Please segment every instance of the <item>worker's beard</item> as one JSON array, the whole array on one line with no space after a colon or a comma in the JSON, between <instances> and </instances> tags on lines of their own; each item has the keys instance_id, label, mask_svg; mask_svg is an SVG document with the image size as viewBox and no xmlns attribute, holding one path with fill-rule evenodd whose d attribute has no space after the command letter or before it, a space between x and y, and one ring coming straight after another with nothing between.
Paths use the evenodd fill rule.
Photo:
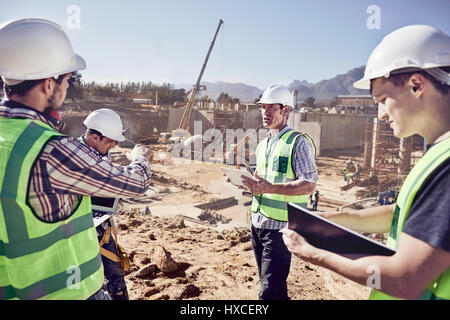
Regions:
<instances>
[{"instance_id":1,"label":"worker's beard","mask_svg":"<svg viewBox=\"0 0 450 320\"><path fill-rule=\"evenodd\" d=\"M52 108L57 109L59 108L59 105L58 105L55 92L53 92L52 97L51 95L47 102L48 108Z\"/></svg>"},{"instance_id":2,"label":"worker's beard","mask_svg":"<svg viewBox=\"0 0 450 320\"><path fill-rule=\"evenodd\" d=\"M57 84L51 96L48 98L47 103L47 108L59 109L62 104L62 102L65 100L59 98L60 94L57 93L60 93L59 85Z\"/></svg>"}]
</instances>

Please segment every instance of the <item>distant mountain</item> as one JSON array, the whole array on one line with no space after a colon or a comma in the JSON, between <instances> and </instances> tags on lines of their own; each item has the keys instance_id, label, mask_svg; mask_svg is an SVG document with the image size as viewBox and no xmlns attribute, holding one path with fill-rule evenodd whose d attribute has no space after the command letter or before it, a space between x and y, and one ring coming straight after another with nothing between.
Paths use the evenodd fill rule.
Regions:
<instances>
[{"instance_id":1,"label":"distant mountain","mask_svg":"<svg viewBox=\"0 0 450 320\"><path fill-rule=\"evenodd\" d=\"M206 91L202 91L200 96L207 95L210 99L216 100L222 92L226 93L234 98L238 98L243 103L253 103L254 99L258 97L264 91L256 87L251 86L241 83L229 83L220 81L215 83L205 82L201 82L201 85L205 85L207 89ZM176 85L175 88L183 88L186 90L190 90L192 87L192 85Z\"/></svg>"},{"instance_id":2,"label":"distant mountain","mask_svg":"<svg viewBox=\"0 0 450 320\"><path fill-rule=\"evenodd\" d=\"M332 99L337 95L356 95L369 94L369 90L361 90L353 87L353 83L363 77L365 66L361 66L353 69L344 74L340 74L330 79L320 81L314 84L302 83L297 80L289 85L290 90L294 89L298 91L298 100L302 101L311 96L318 100Z\"/></svg>"},{"instance_id":3,"label":"distant mountain","mask_svg":"<svg viewBox=\"0 0 450 320\"><path fill-rule=\"evenodd\" d=\"M298 101L302 101L309 97L313 97L317 100L325 100L332 99L337 95L358 95L369 94L369 90L361 90L353 87L353 83L363 77L365 66L352 69L344 74L340 74L330 79L320 81L314 84L304 80L295 80L287 86L292 90L295 89L298 93ZM201 95L206 95L212 99L216 100L222 92L227 93L232 97L239 98L242 103L252 103L264 91L258 88L241 83L229 83L220 81L215 83L205 82L200 83L208 88L206 91L202 91ZM190 91L193 85L175 85L175 88L183 88Z\"/></svg>"},{"instance_id":4,"label":"distant mountain","mask_svg":"<svg viewBox=\"0 0 450 320\"><path fill-rule=\"evenodd\" d=\"M299 81L300 80L294 80L289 86L289 87L302 86L309 87L313 86L313 84L308 82L307 80L303 80Z\"/></svg>"}]
</instances>

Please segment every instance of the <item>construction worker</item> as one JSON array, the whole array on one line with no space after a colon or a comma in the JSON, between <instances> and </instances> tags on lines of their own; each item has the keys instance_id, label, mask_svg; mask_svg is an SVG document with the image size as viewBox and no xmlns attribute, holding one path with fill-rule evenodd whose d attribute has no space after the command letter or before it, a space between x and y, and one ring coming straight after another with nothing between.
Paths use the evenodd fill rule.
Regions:
<instances>
[{"instance_id":1,"label":"construction worker","mask_svg":"<svg viewBox=\"0 0 450 320\"><path fill-rule=\"evenodd\" d=\"M450 130L450 37L436 28L424 25L413 25L398 29L385 37L372 53L367 63L364 77L353 85L358 88L369 89L378 105L378 119L388 121L396 137L403 138L419 133L428 143L427 151L410 172L403 184L395 204L352 212L330 212L322 214L326 218L358 231L373 233L390 233L386 245L397 250L393 256L371 256L353 260L313 247L294 231L283 228L283 238L290 251L302 259L334 271L356 282L373 288L369 299L450 299Z\"/></svg>"},{"instance_id":2,"label":"construction worker","mask_svg":"<svg viewBox=\"0 0 450 320\"><path fill-rule=\"evenodd\" d=\"M73 52L70 41L60 26L50 21L39 19L24 19L0 24L0 75L4 83L5 98L0 105L0 220L0 299L110 299L101 289L104 279L99 245L92 219L90 196L111 197L133 197L146 191L150 184L150 172L147 149L137 145L131 152L132 162L125 167L115 165L83 143L57 132L52 122L47 115L48 108L59 109L66 96L69 78L72 72L86 68L85 61Z\"/></svg>"},{"instance_id":3,"label":"construction worker","mask_svg":"<svg viewBox=\"0 0 450 320\"><path fill-rule=\"evenodd\" d=\"M361 168L358 162L356 164L356 171L354 175L355 176L355 180L357 181L361 180L360 179Z\"/></svg>"},{"instance_id":4,"label":"construction worker","mask_svg":"<svg viewBox=\"0 0 450 320\"><path fill-rule=\"evenodd\" d=\"M344 179L345 182L346 180L347 184L349 184L351 174L349 174L348 169L348 167L346 166L343 171Z\"/></svg>"},{"instance_id":5,"label":"construction worker","mask_svg":"<svg viewBox=\"0 0 450 320\"><path fill-rule=\"evenodd\" d=\"M312 209L313 211L317 211L317 209L319 198L319 190L317 190L311 195Z\"/></svg>"},{"instance_id":6,"label":"construction worker","mask_svg":"<svg viewBox=\"0 0 450 320\"><path fill-rule=\"evenodd\" d=\"M82 143L87 145L100 154L100 156L109 158L109 150L115 147L120 142L125 140L123 133L123 126L119 115L111 109L103 108L94 111L87 116L83 123L87 128L85 134L78 139ZM96 228L98 238L101 244L101 249L102 259L106 281L107 292L113 300L128 300L129 297L124 277L124 273L120 261L120 255L117 251L117 232L114 225L113 216ZM94 216L102 213L93 211ZM111 235L115 235L116 239Z\"/></svg>"},{"instance_id":7,"label":"construction worker","mask_svg":"<svg viewBox=\"0 0 450 320\"><path fill-rule=\"evenodd\" d=\"M259 102L263 119L263 126L269 130L268 136L258 144L256 151L256 158L257 166L254 175L255 180L242 176L244 185L253 193L252 210L252 243L258 267L261 289L259 295L259 299L276 300L289 299L286 280L290 271L291 255L284 244L279 230L287 225L287 202L293 202L306 208L308 203L308 195L314 192L318 175L315 162L315 145L308 135L297 132L287 125L289 112L293 105L292 93L284 86L274 85L265 90Z\"/></svg>"}]
</instances>

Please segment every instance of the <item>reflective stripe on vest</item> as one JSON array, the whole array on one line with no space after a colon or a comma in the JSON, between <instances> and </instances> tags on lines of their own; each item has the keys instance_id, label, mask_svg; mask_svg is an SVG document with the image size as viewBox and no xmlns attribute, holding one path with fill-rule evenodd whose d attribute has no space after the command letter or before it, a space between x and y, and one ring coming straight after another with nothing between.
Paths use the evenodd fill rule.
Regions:
<instances>
[{"instance_id":1,"label":"reflective stripe on vest","mask_svg":"<svg viewBox=\"0 0 450 320\"><path fill-rule=\"evenodd\" d=\"M258 144L256 152L257 160L257 171L258 175L271 183L285 183L295 180L295 174L292 168L292 152L296 141L299 136L304 136L310 142L315 154L315 147L313 142L308 135L299 133L293 130L289 130L280 137L270 155L266 155L269 140L266 138ZM278 221L287 221L287 203L292 202L304 207L306 207L308 202L308 195L295 195L295 196L276 194L263 194L261 195L253 195L252 208L252 212L259 212L265 216Z\"/></svg>"},{"instance_id":2,"label":"reflective stripe on vest","mask_svg":"<svg viewBox=\"0 0 450 320\"><path fill-rule=\"evenodd\" d=\"M434 170L450 157L450 137L431 147L413 168L403 184L398 197L396 203L390 234L388 238L387 245L392 248L396 248L406 219L415 197L424 182ZM437 277L427 288L419 299L435 300L438 299L450 299L450 268L447 268L444 272ZM372 290L369 299L396 299L396 298L376 290Z\"/></svg>"},{"instance_id":3,"label":"reflective stripe on vest","mask_svg":"<svg viewBox=\"0 0 450 320\"><path fill-rule=\"evenodd\" d=\"M97 236L93 223L89 197L83 197L72 215L63 221L53 222L45 222L36 217L27 201L27 192L30 173L36 159L45 145L51 138L60 134L41 122L27 119L0 119L0 292L0 299L86 299L101 288L104 278Z\"/></svg>"}]
</instances>

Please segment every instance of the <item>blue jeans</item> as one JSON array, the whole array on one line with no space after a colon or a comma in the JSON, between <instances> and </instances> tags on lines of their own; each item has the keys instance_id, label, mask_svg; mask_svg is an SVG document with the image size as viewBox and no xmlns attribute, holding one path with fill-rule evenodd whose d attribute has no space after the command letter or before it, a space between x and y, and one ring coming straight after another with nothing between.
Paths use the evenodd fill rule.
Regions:
<instances>
[{"instance_id":1,"label":"blue jeans","mask_svg":"<svg viewBox=\"0 0 450 320\"><path fill-rule=\"evenodd\" d=\"M258 268L261 287L259 295L259 300L289 300L286 281L289 274L291 259L291 254L286 247L283 241L281 233L277 230L257 229L252 224L252 244Z\"/></svg>"}]
</instances>

